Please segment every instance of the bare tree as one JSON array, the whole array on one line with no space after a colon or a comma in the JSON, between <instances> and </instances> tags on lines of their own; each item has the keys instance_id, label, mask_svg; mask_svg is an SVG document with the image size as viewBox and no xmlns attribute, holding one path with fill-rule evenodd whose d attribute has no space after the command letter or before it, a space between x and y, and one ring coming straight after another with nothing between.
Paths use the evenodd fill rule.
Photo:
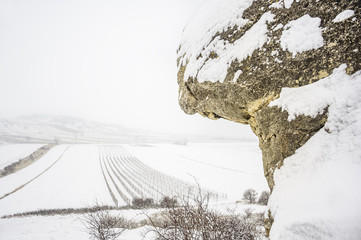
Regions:
<instances>
[{"instance_id":1,"label":"bare tree","mask_svg":"<svg viewBox=\"0 0 361 240\"><path fill-rule=\"evenodd\" d=\"M258 204L265 205L269 204L268 203L269 197L270 197L270 193L267 191L263 191L260 196L258 200Z\"/></svg>"},{"instance_id":2,"label":"bare tree","mask_svg":"<svg viewBox=\"0 0 361 240\"><path fill-rule=\"evenodd\" d=\"M110 210L101 208L98 204L94 211L90 212L84 214L81 220L85 227L85 231L90 235L91 239L102 240L115 240L126 230L127 226L127 222L124 218L110 215Z\"/></svg>"},{"instance_id":3,"label":"bare tree","mask_svg":"<svg viewBox=\"0 0 361 240\"><path fill-rule=\"evenodd\" d=\"M253 189L249 188L251 189L247 189L243 194L243 200L244 200L251 204L255 203L257 198L257 192Z\"/></svg>"}]
</instances>

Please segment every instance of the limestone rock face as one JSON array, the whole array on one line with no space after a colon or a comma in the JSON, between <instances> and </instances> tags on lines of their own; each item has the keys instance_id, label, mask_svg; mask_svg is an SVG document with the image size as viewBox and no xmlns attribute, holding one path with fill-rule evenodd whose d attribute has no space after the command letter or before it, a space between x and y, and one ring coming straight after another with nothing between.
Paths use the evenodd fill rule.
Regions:
<instances>
[{"instance_id":1,"label":"limestone rock face","mask_svg":"<svg viewBox=\"0 0 361 240\"><path fill-rule=\"evenodd\" d=\"M187 34L195 34L185 32L183 42L178 51L178 68L179 104L184 111L189 114L198 113L203 116L213 119L223 118L244 124L249 124L254 132L259 138L261 148L263 152L264 172L271 189L273 188L273 173L274 169L281 166L283 159L291 155L327 122L327 109L316 117L299 116L292 122L287 121L288 114L275 107L268 107L269 102L279 97L280 90L285 87L300 87L317 81L331 74L334 69L343 63L347 64L347 73L351 74L361 69L360 38L361 34L360 17L360 4L359 0L327 1L317 1L281 1L274 3L270 1L248 1L237 11L228 14L234 14L233 21L225 21L218 24L210 25L205 34L213 33L209 39L205 36L198 36L205 39L204 44L192 49L192 44L196 46L200 42L191 38L187 39ZM255 33L254 39L248 32L263 31L258 26L263 21L267 31L261 36L266 39L255 47L248 47L243 40L250 41L258 41L260 37ZM352 16L339 22L334 21L337 15L348 9L354 12ZM307 28L311 28L316 24L320 31L318 35L322 42L317 44L317 32L307 32ZM303 18L299 25L293 29L291 23ZM300 46L306 41L314 41L308 46ZM262 19L266 14L270 15L267 22ZM288 32L291 37L290 42L285 41ZM225 55L235 55L224 59L220 59ZM226 2L231 8L234 1ZM246 52L244 56L238 53L242 51ZM213 75L212 68L218 68ZM238 52L226 52L229 50ZM299 30L300 36L296 35Z\"/></svg>"},{"instance_id":2,"label":"limestone rock face","mask_svg":"<svg viewBox=\"0 0 361 240\"><path fill-rule=\"evenodd\" d=\"M294 154L296 150L302 146L317 132L324 127L328 117L328 110L327 106L315 116L300 115L289 122L289 113L276 106L271 107L268 103L280 97L281 88L297 88L313 83L328 76L342 64L346 64L346 73L351 75L361 69L360 39L361 35L361 17L359 0L322 1L310 0L259 1L245 0L231 0L227 1L209 1L195 15L183 32L183 38L177 53L179 96L179 104L188 115L197 113L211 119L223 118L243 124L250 124L253 131L259 138L259 144L263 154L264 174L272 191L274 184L274 171L282 166L284 159Z\"/></svg>"}]
</instances>

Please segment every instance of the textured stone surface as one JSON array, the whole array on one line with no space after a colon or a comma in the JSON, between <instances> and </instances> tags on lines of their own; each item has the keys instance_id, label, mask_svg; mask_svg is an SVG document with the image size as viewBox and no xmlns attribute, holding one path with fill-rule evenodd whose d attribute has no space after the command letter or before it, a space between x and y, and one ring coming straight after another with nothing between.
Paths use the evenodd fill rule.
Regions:
<instances>
[{"instance_id":1,"label":"textured stone surface","mask_svg":"<svg viewBox=\"0 0 361 240\"><path fill-rule=\"evenodd\" d=\"M255 50L252 55L242 60L237 59L229 63L225 79L220 79L216 82L206 81L199 82L196 77L185 78L185 72L190 63L185 54L179 54L178 61L179 105L188 114L198 113L203 116L212 119L222 118L244 124L250 124L253 131L259 138L259 144L263 154L264 173L272 192L274 184L273 174L275 169L281 167L285 158L291 156L300 147L315 133L324 126L327 121L327 107L323 112L314 118L302 115L291 121L287 121L288 113L276 107L268 107L269 102L278 98L282 88L287 87L300 87L317 81L330 75L334 69L345 63L347 64L346 73L352 74L361 69L360 39L361 35L360 6L360 0L323 1L309 0L301 0L292 4L290 8L269 8L273 1L254 1L252 5L243 12L242 18L251 20L242 27L235 25L230 25L227 30L220 29L211 40L222 39L229 43L233 43L240 38L269 10L274 16L274 21L268 22L268 41L260 48ZM322 29L323 47L302 52L295 55L288 51L283 49L280 43L281 34L285 29L276 26L282 26L305 15L309 14L312 18L321 18L320 28ZM337 15L347 9L354 10L354 16L339 22L332 21ZM219 57L218 52L212 52L206 59L214 59ZM273 220L270 212L267 228L269 229ZM235 72L242 71L238 78L234 81ZM182 52L181 45L178 52ZM203 64L198 70L202 70ZM188 49L183 49L184 53Z\"/></svg>"},{"instance_id":2,"label":"textured stone surface","mask_svg":"<svg viewBox=\"0 0 361 240\"><path fill-rule=\"evenodd\" d=\"M244 124L250 124L253 131L260 138L260 146L263 152L264 171L271 190L273 186L273 170L282 165L283 159L291 155L323 126L327 119L327 109L319 116L315 118L301 116L290 122L286 121L288 114L275 107L267 107L270 101L277 98L283 87L298 87L315 82L331 74L334 69L343 63L347 63L347 72L351 74L361 69L360 40L361 33L360 18L360 1L306 1L294 2L290 8L270 8L271 2L265 1L255 1L250 7L243 12L243 18L251 20L241 29L237 25L229 26L228 30L219 32L215 35L231 43L242 37L260 18L267 11L271 11L276 19L268 24L268 36L269 40L262 48L255 50L251 56L241 61L236 60L229 64L226 78L215 82L206 81L199 84L196 77L184 78L184 72L188 66L181 63L188 61L180 56L178 60L179 103L182 109L189 114L198 113L203 116L213 119L223 118ZM322 47L300 53L294 56L288 50L283 50L280 44L280 38L284 29L276 27L280 24L285 25L289 22L305 15L321 18L322 35L324 43ZM332 21L337 15L345 9L351 9L355 12L354 16L338 23ZM235 83L231 81L238 70L242 71ZM218 58L218 53L214 52L208 58Z\"/></svg>"}]
</instances>

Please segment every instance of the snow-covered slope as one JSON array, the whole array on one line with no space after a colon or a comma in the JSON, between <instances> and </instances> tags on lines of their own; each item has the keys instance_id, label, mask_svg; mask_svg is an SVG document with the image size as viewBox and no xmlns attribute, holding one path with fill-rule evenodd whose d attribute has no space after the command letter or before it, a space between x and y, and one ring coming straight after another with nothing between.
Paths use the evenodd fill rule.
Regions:
<instances>
[{"instance_id":1,"label":"snow-covered slope","mask_svg":"<svg viewBox=\"0 0 361 240\"><path fill-rule=\"evenodd\" d=\"M64 116L42 115L36 114L34 115L29 115L16 118L6 119L0 119L0 143L55 143L96 143L147 143L162 142L181 142L186 140L195 141L241 141L241 137L237 139L224 137L195 135L169 134L161 131L155 131L124 127L120 125L90 121L79 118Z\"/></svg>"},{"instance_id":2,"label":"snow-covered slope","mask_svg":"<svg viewBox=\"0 0 361 240\"><path fill-rule=\"evenodd\" d=\"M45 145L42 144L10 144L6 145L0 145L0 170L9 165L19 160L28 156L35 151L41 147Z\"/></svg>"},{"instance_id":3,"label":"snow-covered slope","mask_svg":"<svg viewBox=\"0 0 361 240\"><path fill-rule=\"evenodd\" d=\"M165 141L169 136L152 132L141 130L126 128L119 125L102 123L89 121L83 119L65 116L37 115L30 115L11 119L6 119L0 120L0 142L31 143L43 143L56 142L71 143L124 142L136 142L140 140L153 142L154 140Z\"/></svg>"},{"instance_id":4,"label":"snow-covered slope","mask_svg":"<svg viewBox=\"0 0 361 240\"><path fill-rule=\"evenodd\" d=\"M7 194L13 191L19 187L29 182L35 178L56 162L66 149L67 145L61 145L53 148L42 157L30 165L14 173L1 178L0 179L0 198Z\"/></svg>"},{"instance_id":5,"label":"snow-covered slope","mask_svg":"<svg viewBox=\"0 0 361 240\"><path fill-rule=\"evenodd\" d=\"M1 179L0 180L0 188L4 191L5 187L1 187L5 185L7 189L13 190L19 185L25 183L28 179L32 178L49 166L58 159L60 160L31 183L11 195L0 200L0 215L10 214L18 212L33 211L39 209L71 208L92 206L96 200L103 204L113 204L106 187L99 164L98 151L96 145L72 145L66 151L67 145L63 145L54 148L42 158L26 168L16 173ZM63 156L60 155L66 150Z\"/></svg>"},{"instance_id":6,"label":"snow-covered slope","mask_svg":"<svg viewBox=\"0 0 361 240\"><path fill-rule=\"evenodd\" d=\"M328 106L328 120L324 127L291 157L285 159L284 166L275 172L275 187L270 199L269 206L276 220L272 226L271 239L361 239L361 192L359 186L361 179L361 71L350 76L345 73L346 64L333 71L332 75L317 82L300 88L282 90L280 98L270 103L288 111L290 121L297 115L303 114L315 116Z\"/></svg>"},{"instance_id":7,"label":"snow-covered slope","mask_svg":"<svg viewBox=\"0 0 361 240\"><path fill-rule=\"evenodd\" d=\"M0 219L0 239L5 240L27 240L31 239L36 240L50 240L48 239L57 240L89 240L90 235L88 234L84 225L80 220L82 215L77 215L72 215L39 216L20 218ZM153 232L147 233L148 226L127 230L117 239L120 240L154 240L155 238ZM137 218L142 214L142 210L137 211L135 210L124 210L122 211L117 211L116 214L130 220Z\"/></svg>"}]
</instances>

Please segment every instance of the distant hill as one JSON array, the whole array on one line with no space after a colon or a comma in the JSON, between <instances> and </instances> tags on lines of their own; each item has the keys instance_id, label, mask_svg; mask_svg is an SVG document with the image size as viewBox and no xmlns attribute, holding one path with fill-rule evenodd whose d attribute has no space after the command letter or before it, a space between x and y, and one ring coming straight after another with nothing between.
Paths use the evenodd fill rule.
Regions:
<instances>
[{"instance_id":1,"label":"distant hill","mask_svg":"<svg viewBox=\"0 0 361 240\"><path fill-rule=\"evenodd\" d=\"M0 143L47 143L51 142L60 143L143 143L166 142L171 142L181 144L185 144L187 140L198 141L241 141L241 139L218 138L206 136L185 136L175 135L139 129L127 128L120 125L103 123L85 120L80 118L65 116L37 115L30 115L8 119L0 119Z\"/></svg>"},{"instance_id":2,"label":"distant hill","mask_svg":"<svg viewBox=\"0 0 361 240\"><path fill-rule=\"evenodd\" d=\"M29 115L10 119L4 119L0 120L0 142L32 143L45 142L72 143L96 143L119 142L143 142L166 141L170 141L172 137L154 132L136 129L126 128L119 125L111 124L106 124L97 122L89 121L79 118L64 116L38 115Z\"/></svg>"}]
</instances>

